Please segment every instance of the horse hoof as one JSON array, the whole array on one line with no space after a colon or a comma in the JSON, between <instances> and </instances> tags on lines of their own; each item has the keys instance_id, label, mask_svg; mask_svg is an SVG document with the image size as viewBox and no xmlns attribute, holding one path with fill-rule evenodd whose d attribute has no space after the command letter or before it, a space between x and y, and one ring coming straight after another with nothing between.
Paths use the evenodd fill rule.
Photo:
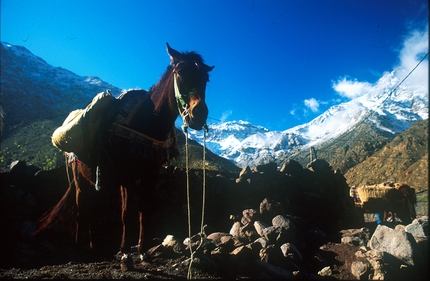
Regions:
<instances>
[{"instance_id":1,"label":"horse hoof","mask_svg":"<svg viewBox=\"0 0 430 281\"><path fill-rule=\"evenodd\" d=\"M121 262L120 264L122 272L124 272L129 271L134 269L133 262L131 255L127 254L124 254L121 258Z\"/></svg>"},{"instance_id":2,"label":"horse hoof","mask_svg":"<svg viewBox=\"0 0 430 281\"><path fill-rule=\"evenodd\" d=\"M144 253L143 253L139 255L140 261L144 262L142 261L151 262L152 260L151 255L147 252L146 252Z\"/></svg>"}]
</instances>

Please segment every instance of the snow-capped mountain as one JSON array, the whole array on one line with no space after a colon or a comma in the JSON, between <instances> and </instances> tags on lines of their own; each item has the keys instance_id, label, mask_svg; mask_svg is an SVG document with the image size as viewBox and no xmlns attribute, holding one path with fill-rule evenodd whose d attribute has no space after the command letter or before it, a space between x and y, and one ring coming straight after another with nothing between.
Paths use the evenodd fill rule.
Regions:
<instances>
[{"instance_id":1,"label":"snow-capped mountain","mask_svg":"<svg viewBox=\"0 0 430 281\"><path fill-rule=\"evenodd\" d=\"M110 89L115 96L120 94L121 90L93 76L79 76L66 69L50 65L41 58L36 56L24 47L12 45L2 41L0 45L1 57L1 84L2 106L6 114L5 123L10 124L43 118L51 118L55 116L67 116L67 113L77 108L83 108L91 101L95 94Z\"/></svg>"},{"instance_id":2,"label":"snow-capped mountain","mask_svg":"<svg viewBox=\"0 0 430 281\"><path fill-rule=\"evenodd\" d=\"M213 152L232 161L240 167L251 166L273 162L277 159L285 159L287 155L292 155L297 151L309 148L336 138L363 122L371 122L377 128L395 135L404 131L414 122L428 118L428 90L424 84L411 86L400 85L397 89L396 86L400 83L394 72L384 74L369 93L353 100L333 106L316 118L309 122L280 132L272 131L260 126L255 126L245 121L235 121L218 124L209 124L209 131L206 137L206 146ZM203 144L203 136L202 132L190 131L190 138Z\"/></svg>"},{"instance_id":3,"label":"snow-capped mountain","mask_svg":"<svg viewBox=\"0 0 430 281\"><path fill-rule=\"evenodd\" d=\"M312 121L283 131L271 131L261 126L257 126L244 121L236 121L209 124L209 131L206 137L206 147L216 154L230 160L239 167L254 166L286 158L299 152L337 138L344 133L352 130L361 123L370 123L376 128L395 136L410 127L416 121L428 118L428 91L426 83L405 83L396 88L400 81L395 69L389 73L385 73L367 94L353 100L333 106ZM121 90L93 76L80 76L60 67L53 67L23 47L2 42L0 46L1 50L1 84L2 106L6 114L5 124L15 124L21 122L30 122L36 119L52 119L56 117L63 120L68 113L77 108L84 108L92 99L96 93L111 89L114 96L120 95ZM203 132L190 130L190 137L203 145Z\"/></svg>"}]
</instances>

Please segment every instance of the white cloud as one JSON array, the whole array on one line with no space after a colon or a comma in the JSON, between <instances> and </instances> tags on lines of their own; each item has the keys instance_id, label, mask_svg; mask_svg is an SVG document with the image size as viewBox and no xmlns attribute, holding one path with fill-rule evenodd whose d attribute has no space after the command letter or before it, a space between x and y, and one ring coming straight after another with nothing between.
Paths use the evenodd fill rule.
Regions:
<instances>
[{"instance_id":1,"label":"white cloud","mask_svg":"<svg viewBox=\"0 0 430 281\"><path fill-rule=\"evenodd\" d=\"M294 116L296 113L296 109L295 108L291 110L290 109L290 114Z\"/></svg>"},{"instance_id":2,"label":"white cloud","mask_svg":"<svg viewBox=\"0 0 430 281\"><path fill-rule=\"evenodd\" d=\"M428 32L428 26L426 25L424 29L411 31L404 39L403 43L399 51L399 64L392 69L386 71L390 71L394 70L394 75L397 76L399 82L404 79L409 72L416 67L418 63L428 52L429 47ZM362 82L346 76L344 77L332 82L332 87L341 97L350 99L351 100L364 95L374 90L378 83L374 84L367 82ZM426 58L403 83L410 86L423 87L428 88L429 76L428 69L428 58ZM301 113L304 118L310 113L309 110L314 113L318 112L320 105L327 103L315 100L317 99L311 98L303 101L305 108L296 105L289 113L299 120ZM333 101L331 103L335 104L342 101Z\"/></svg>"},{"instance_id":3,"label":"white cloud","mask_svg":"<svg viewBox=\"0 0 430 281\"><path fill-rule=\"evenodd\" d=\"M399 65L394 68L395 74L399 79L399 81L405 78L408 73L412 70L425 55L428 51L428 26L426 26L424 30L415 30L405 37L402 47L399 52ZM368 93L375 86L370 83L357 81L356 79L350 79L346 77L332 83L332 88L341 96L350 99L354 99ZM428 58L419 65L419 67L405 80L405 84L414 85L421 85L426 84L423 86L428 87Z\"/></svg>"},{"instance_id":4,"label":"white cloud","mask_svg":"<svg viewBox=\"0 0 430 281\"><path fill-rule=\"evenodd\" d=\"M373 85L367 82L360 82L356 80L348 80L345 76L343 79L339 79L337 82L333 82L332 88L340 95L347 98L352 99L354 99L368 93L371 89L372 89Z\"/></svg>"},{"instance_id":5,"label":"white cloud","mask_svg":"<svg viewBox=\"0 0 430 281\"><path fill-rule=\"evenodd\" d=\"M304 102L305 106L309 108L312 112L317 112L319 108L319 102L314 98L310 98L312 99L305 99Z\"/></svg>"},{"instance_id":6,"label":"white cloud","mask_svg":"<svg viewBox=\"0 0 430 281\"><path fill-rule=\"evenodd\" d=\"M395 68L397 77L402 80L418 63L425 55L428 51L429 47L428 36L428 28L427 24L424 30L415 30L410 33L404 40L402 48L399 53L399 57L400 61L399 65ZM404 83L412 85L419 83L427 83L428 86L428 58L420 64L408 78Z\"/></svg>"},{"instance_id":7,"label":"white cloud","mask_svg":"<svg viewBox=\"0 0 430 281\"><path fill-rule=\"evenodd\" d=\"M229 117L232 115L232 110L227 110L223 112L220 120L223 122L225 122L228 118Z\"/></svg>"},{"instance_id":8,"label":"white cloud","mask_svg":"<svg viewBox=\"0 0 430 281\"><path fill-rule=\"evenodd\" d=\"M301 120L302 117L307 116L307 109L303 107L296 104L293 104L293 109L288 112L297 120Z\"/></svg>"}]
</instances>

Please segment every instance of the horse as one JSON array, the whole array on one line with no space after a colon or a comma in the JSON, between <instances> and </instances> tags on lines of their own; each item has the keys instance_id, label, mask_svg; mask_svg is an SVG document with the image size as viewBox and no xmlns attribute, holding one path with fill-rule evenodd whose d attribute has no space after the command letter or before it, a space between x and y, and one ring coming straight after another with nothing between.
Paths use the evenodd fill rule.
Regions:
<instances>
[{"instance_id":1,"label":"horse","mask_svg":"<svg viewBox=\"0 0 430 281\"><path fill-rule=\"evenodd\" d=\"M73 177L66 192L57 204L40 218L37 234L65 220L65 214L74 215L76 223L75 244L86 245L92 250L95 237L97 209L103 206L114 191L120 189L122 234L119 253L124 255L131 251L129 231L134 216L138 215L139 229L137 245L138 254L143 257L142 245L144 236L143 214L144 210L142 202L146 192L150 187L155 185L157 175L161 166L176 156L176 134L175 121L180 114L185 126L199 131L205 127L208 114L208 108L205 101L206 85L209 80L209 73L215 67L205 64L201 55L194 52L178 52L166 42L170 63L158 82L148 90L129 90L122 94L115 100L117 104L108 121L99 134L99 140L86 151L66 153Z\"/></svg>"},{"instance_id":2,"label":"horse","mask_svg":"<svg viewBox=\"0 0 430 281\"><path fill-rule=\"evenodd\" d=\"M389 216L391 216L390 220L394 223L399 219L403 225L407 225L411 223L414 218L415 220L416 214L415 208L416 200L415 189L412 188L405 184L401 183L396 187L392 186L383 197L379 198L369 198L368 201L363 203L363 212L368 213L377 213L377 224L386 223L388 222Z\"/></svg>"}]
</instances>

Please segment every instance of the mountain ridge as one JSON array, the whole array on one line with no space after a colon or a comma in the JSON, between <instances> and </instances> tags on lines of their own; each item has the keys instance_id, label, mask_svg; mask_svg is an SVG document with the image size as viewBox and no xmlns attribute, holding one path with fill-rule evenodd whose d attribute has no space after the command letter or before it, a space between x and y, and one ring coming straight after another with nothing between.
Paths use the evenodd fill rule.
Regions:
<instances>
[{"instance_id":1,"label":"mountain ridge","mask_svg":"<svg viewBox=\"0 0 430 281\"><path fill-rule=\"evenodd\" d=\"M1 82L2 106L6 114L4 121L5 125L15 124L21 122L30 122L36 119L47 118L51 118L59 116L65 118L69 112L77 108L84 108L92 99L97 93L110 88L114 96L119 95L122 90L102 81L97 76L81 76L77 75L72 72L61 67L53 67L40 57L34 55L24 47L20 46L15 46L5 42L1 42L0 46L1 58ZM35 92L38 95L32 96Z\"/></svg>"},{"instance_id":2,"label":"mountain ridge","mask_svg":"<svg viewBox=\"0 0 430 281\"><path fill-rule=\"evenodd\" d=\"M353 171L347 172L354 167L360 168L361 174L365 177L366 165L357 166L382 149L413 124L421 120L427 120L428 110L427 92L418 85L410 86L402 85L391 94L392 89L399 81L393 72L384 74L373 91L366 96L334 106L310 122L282 131L272 131L245 121L231 121L218 124L209 124L209 131L206 137L206 147L214 153L208 153L208 168L235 171L246 166L252 167L274 161L280 166L289 159L295 159L305 168L311 159L322 158L329 162L334 169L339 169L355 184ZM21 159L46 169L63 162L61 152L51 145L50 137L52 133L63 121L69 112L77 108L84 108L97 93L110 88L116 97L122 90L102 81L94 76L79 76L63 68L50 66L42 59L34 55L23 47L17 47L1 42L1 63L2 73L1 80L2 106L6 113L4 133L1 140L2 150L0 157L3 170L7 170L11 161ZM201 163L203 134L189 129L193 168L198 168ZM419 161L428 163L428 152L424 151L415 163L402 163L403 171L421 165ZM178 133L180 141L184 137L182 133ZM386 100L384 107L380 106L381 102ZM428 140L428 134L420 137ZM341 128L339 121L345 122ZM324 131L324 126L331 130Z\"/></svg>"},{"instance_id":3,"label":"mountain ridge","mask_svg":"<svg viewBox=\"0 0 430 281\"><path fill-rule=\"evenodd\" d=\"M297 150L306 150L338 137L363 123L372 123L375 130L386 131L393 137L409 128L414 122L428 118L428 90L423 86L406 87L402 85L398 86L399 80L395 75L395 70L383 76L369 93L351 101L332 106L325 112L309 122L286 130L277 132L268 130L261 126L257 127L255 134L247 137L240 136L243 129L236 133L224 129L225 125L210 124L210 129L214 132L207 139L208 145L215 153L234 162L241 167L251 164L256 165L272 162L276 159L289 157L297 153ZM201 143L202 139L197 133L193 133L190 137ZM252 124L242 122L237 124L243 126L252 126ZM213 135L225 135L214 139ZM229 146L226 140L231 141ZM234 121L229 123L237 125Z\"/></svg>"}]
</instances>

